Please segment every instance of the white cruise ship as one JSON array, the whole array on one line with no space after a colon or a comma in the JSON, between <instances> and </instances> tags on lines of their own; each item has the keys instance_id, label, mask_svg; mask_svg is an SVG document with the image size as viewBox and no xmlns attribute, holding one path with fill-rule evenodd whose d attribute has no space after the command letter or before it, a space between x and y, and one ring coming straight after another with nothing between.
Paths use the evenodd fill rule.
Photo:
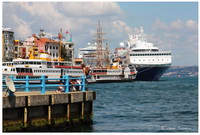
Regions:
<instances>
[{"instance_id":1,"label":"white cruise ship","mask_svg":"<svg viewBox=\"0 0 200 135\"><path fill-rule=\"evenodd\" d=\"M153 45L153 43L150 43L145 40L143 34L143 29L142 26L139 34L131 35L129 35L129 37L128 41L121 43L121 46L125 47L128 51L129 52L130 64L131 64L135 65L138 72L137 75L136 80L140 80L149 81L159 80L159 79L162 75L171 65L172 61L171 52L169 51L162 51L158 48Z\"/></svg>"},{"instance_id":2,"label":"white cruise ship","mask_svg":"<svg viewBox=\"0 0 200 135\"><path fill-rule=\"evenodd\" d=\"M92 54L96 54L97 46L97 44L95 43L90 44L92 43L88 43L88 46L84 48L79 48L78 58L83 58L85 56Z\"/></svg>"}]
</instances>

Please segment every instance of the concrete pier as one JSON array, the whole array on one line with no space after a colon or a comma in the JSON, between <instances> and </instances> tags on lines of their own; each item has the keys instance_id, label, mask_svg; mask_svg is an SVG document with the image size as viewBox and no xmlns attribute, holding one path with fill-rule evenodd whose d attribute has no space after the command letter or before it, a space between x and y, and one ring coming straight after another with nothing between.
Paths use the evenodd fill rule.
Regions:
<instances>
[{"instance_id":1,"label":"concrete pier","mask_svg":"<svg viewBox=\"0 0 200 135\"><path fill-rule=\"evenodd\" d=\"M46 91L46 93L41 96L40 91L33 91L31 92L16 92L14 96L5 96L5 91L3 94L3 132L12 131L21 131L33 128L39 128L48 126L52 127L60 125L69 126L73 125L73 126L81 124L87 124L92 122L93 108L93 102L96 98L96 93L92 91L87 91L83 92L81 91L65 93L57 93L54 91Z\"/></svg>"}]
</instances>

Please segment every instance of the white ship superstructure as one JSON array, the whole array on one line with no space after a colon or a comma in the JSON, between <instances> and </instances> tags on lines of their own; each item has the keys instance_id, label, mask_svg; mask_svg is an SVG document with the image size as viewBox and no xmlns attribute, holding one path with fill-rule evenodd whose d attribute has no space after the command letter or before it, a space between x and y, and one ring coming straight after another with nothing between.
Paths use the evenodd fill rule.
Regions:
<instances>
[{"instance_id":1,"label":"white ship superstructure","mask_svg":"<svg viewBox=\"0 0 200 135\"><path fill-rule=\"evenodd\" d=\"M83 58L85 55L87 58L87 55L96 54L97 48L97 44L95 43L88 43L88 46L84 48L79 48L79 51L78 58Z\"/></svg>"},{"instance_id":2,"label":"white ship superstructure","mask_svg":"<svg viewBox=\"0 0 200 135\"><path fill-rule=\"evenodd\" d=\"M87 78L88 83L101 83L118 82L127 82L134 81L136 77L137 73L135 67L120 67L122 66L118 64L120 63L112 63L114 64L110 67L106 67L102 68L98 67L94 68L91 68L89 72L89 76Z\"/></svg>"},{"instance_id":3,"label":"white ship superstructure","mask_svg":"<svg viewBox=\"0 0 200 135\"><path fill-rule=\"evenodd\" d=\"M16 78L20 78L22 79L28 76L31 78L39 78L43 75L47 78L59 78L65 75L74 76L83 76L84 74L82 67L78 66L70 66L68 62L62 61L49 61L38 59L14 59L13 62L7 62L3 63L2 70L3 76L12 75L16 77ZM56 82L59 80L49 80L52 82ZM36 81L32 81L32 83L39 83Z\"/></svg>"},{"instance_id":4,"label":"white ship superstructure","mask_svg":"<svg viewBox=\"0 0 200 135\"><path fill-rule=\"evenodd\" d=\"M128 49L130 60L130 64L132 64L136 66L138 72L137 79L138 80L159 80L159 79L166 69L168 69L171 64L172 60L170 51L162 51L158 49L160 48L155 47L153 43L150 43L145 40L143 34L143 30L142 27L139 34L131 35L129 35L129 38L127 42L123 43L120 45Z\"/></svg>"}]
</instances>

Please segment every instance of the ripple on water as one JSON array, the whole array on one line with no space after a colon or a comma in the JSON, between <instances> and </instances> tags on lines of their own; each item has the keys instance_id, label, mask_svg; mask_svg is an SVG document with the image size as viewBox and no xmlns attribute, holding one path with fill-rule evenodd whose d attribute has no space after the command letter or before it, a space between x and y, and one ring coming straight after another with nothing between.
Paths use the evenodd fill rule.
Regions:
<instances>
[{"instance_id":1,"label":"ripple on water","mask_svg":"<svg viewBox=\"0 0 200 135\"><path fill-rule=\"evenodd\" d=\"M97 98L94 102L94 115L93 120L95 121L93 125L93 132L197 132L198 130L198 82L197 78L184 78L180 79L172 78L165 78L165 80L153 82L142 82L142 81L126 83L97 84L91 85L89 89L97 91Z\"/></svg>"}]
</instances>

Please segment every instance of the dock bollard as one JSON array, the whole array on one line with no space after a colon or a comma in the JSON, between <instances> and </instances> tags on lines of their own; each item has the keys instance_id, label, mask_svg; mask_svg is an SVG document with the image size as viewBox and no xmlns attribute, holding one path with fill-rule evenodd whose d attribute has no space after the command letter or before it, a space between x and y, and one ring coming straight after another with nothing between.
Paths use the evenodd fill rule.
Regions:
<instances>
[{"instance_id":1,"label":"dock bollard","mask_svg":"<svg viewBox=\"0 0 200 135\"><path fill-rule=\"evenodd\" d=\"M27 74L26 78L25 91L25 92L29 92L29 76Z\"/></svg>"},{"instance_id":2,"label":"dock bollard","mask_svg":"<svg viewBox=\"0 0 200 135\"><path fill-rule=\"evenodd\" d=\"M41 94L45 94L45 76L43 74L41 77Z\"/></svg>"}]
</instances>

